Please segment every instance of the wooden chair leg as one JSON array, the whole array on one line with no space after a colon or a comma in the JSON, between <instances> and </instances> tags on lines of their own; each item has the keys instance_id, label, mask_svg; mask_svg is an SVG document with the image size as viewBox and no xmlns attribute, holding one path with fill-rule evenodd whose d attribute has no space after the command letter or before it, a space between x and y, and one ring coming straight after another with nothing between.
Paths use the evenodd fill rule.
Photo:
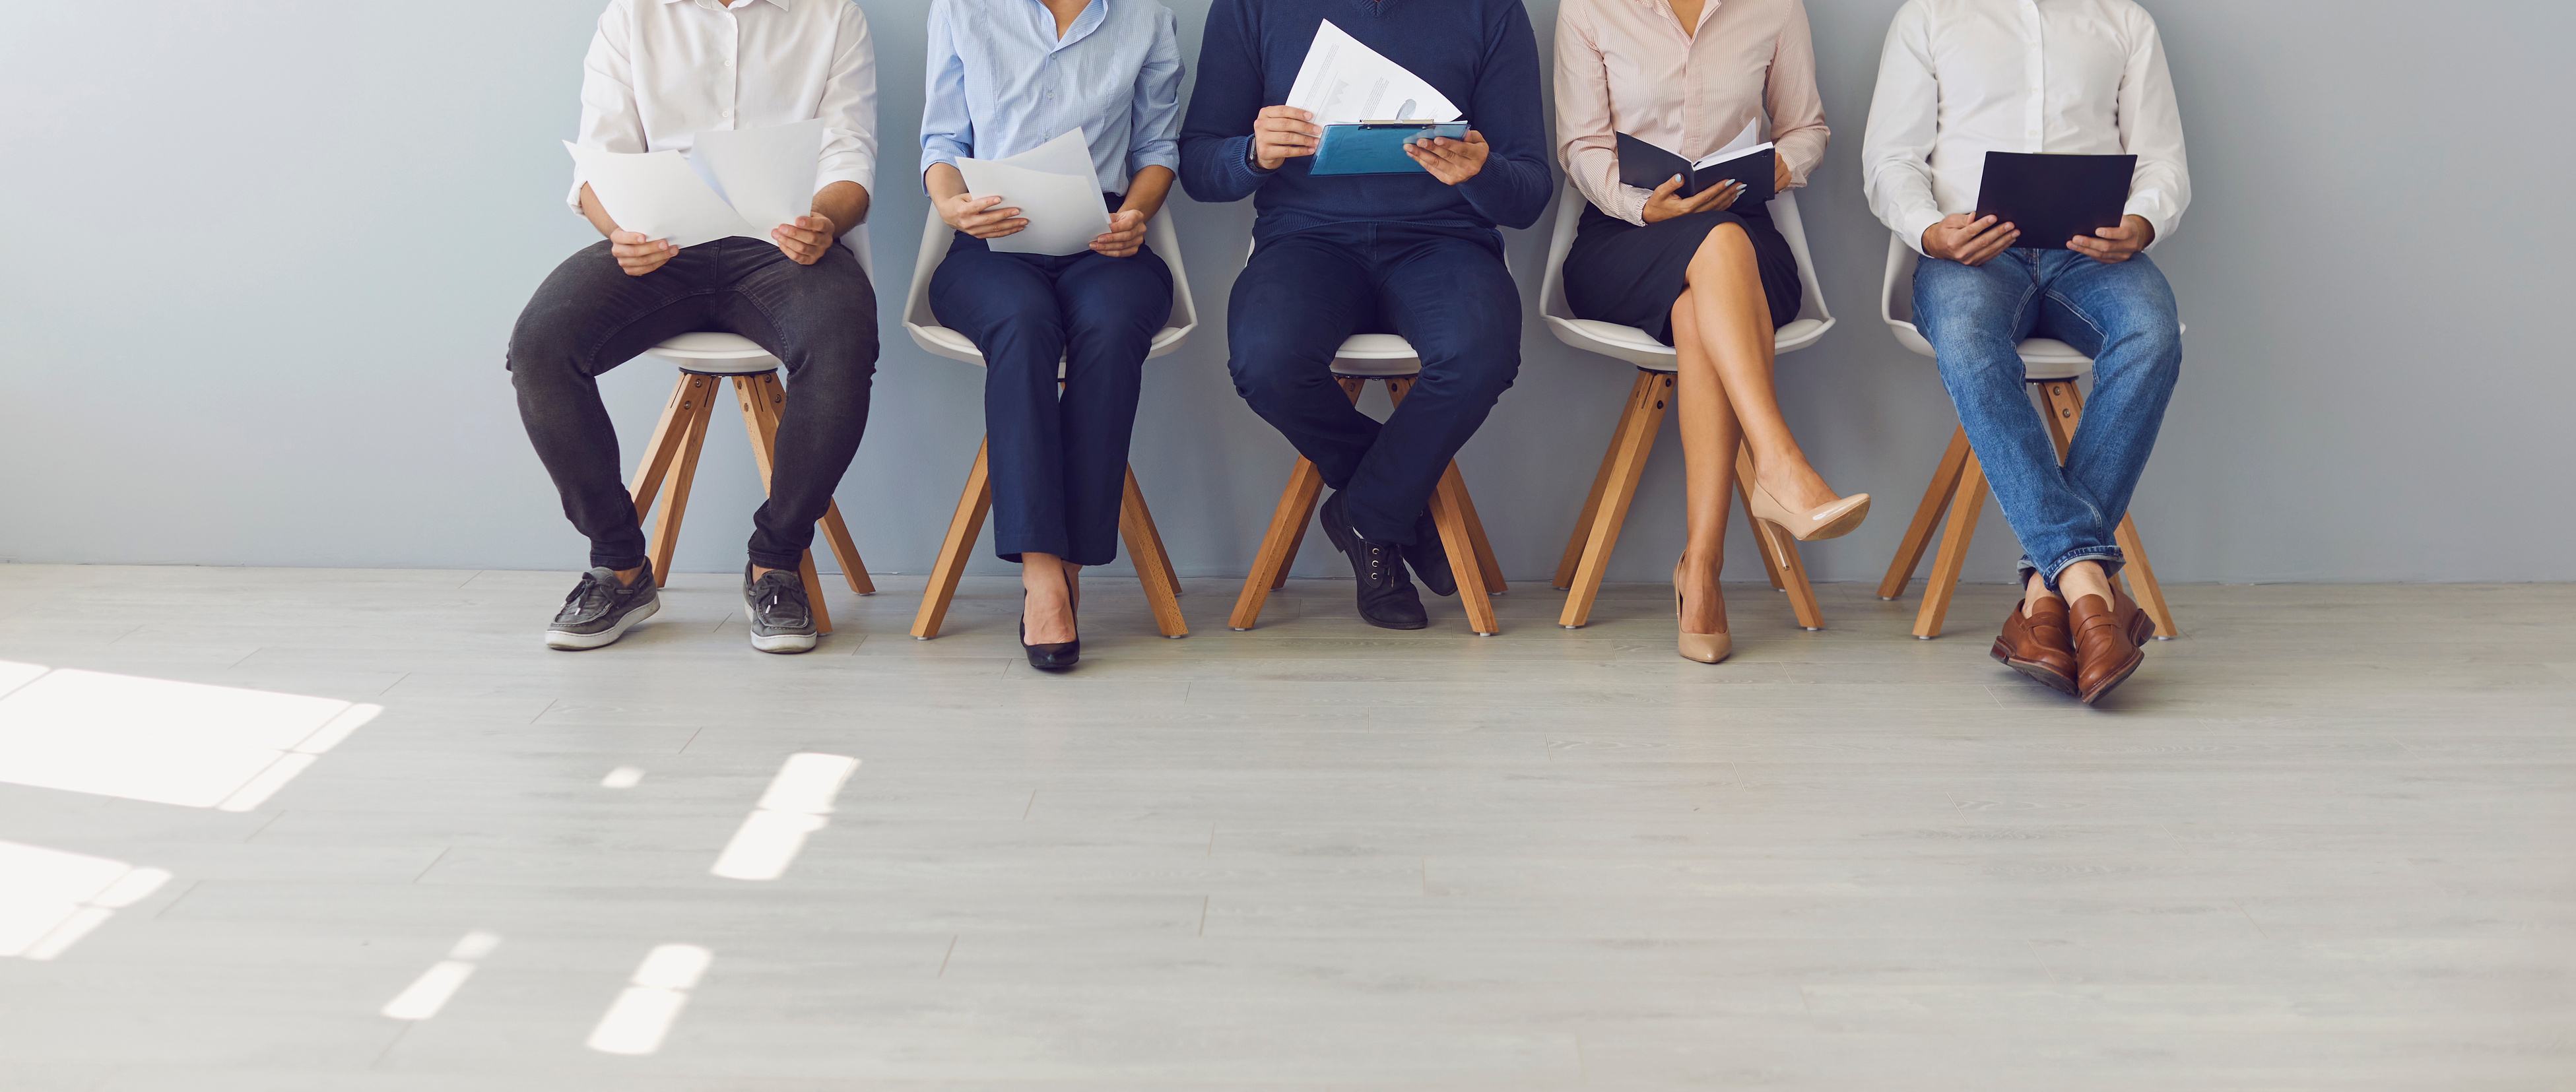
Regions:
<instances>
[{"instance_id":1,"label":"wooden chair leg","mask_svg":"<svg viewBox=\"0 0 2576 1092\"><path fill-rule=\"evenodd\" d=\"M1754 518L1747 507L1746 516L1751 525L1758 550L1762 553L1775 587L1787 594L1800 627L1812 631L1823 629L1821 611L1797 548L1796 540L1783 529ZM1748 446L1739 445L1735 465L1739 495L1750 495L1755 467Z\"/></svg>"},{"instance_id":2,"label":"wooden chair leg","mask_svg":"<svg viewBox=\"0 0 2576 1092\"><path fill-rule=\"evenodd\" d=\"M1162 552L1149 510L1131 466L1126 472L1120 518L1120 527L1127 550L1140 579L1159 630L1167 638L1187 637L1189 631L1177 603L1178 585L1167 556Z\"/></svg>"},{"instance_id":3,"label":"wooden chair leg","mask_svg":"<svg viewBox=\"0 0 2576 1092\"><path fill-rule=\"evenodd\" d=\"M703 447L711 418L714 382L707 377L691 376L692 380L705 380L705 386L692 400L682 434L677 440L679 449L669 468L648 543L648 556L652 563L657 587L666 585L695 470Z\"/></svg>"},{"instance_id":4,"label":"wooden chair leg","mask_svg":"<svg viewBox=\"0 0 2576 1092\"><path fill-rule=\"evenodd\" d=\"M1301 455L1295 463L1229 621L1229 628L1240 632L1254 627L1269 592L1281 585L1312 516L1323 484L1318 469Z\"/></svg>"},{"instance_id":5,"label":"wooden chair leg","mask_svg":"<svg viewBox=\"0 0 2576 1092\"><path fill-rule=\"evenodd\" d=\"M2180 633L2153 573L2131 515L2125 513L2114 535L2126 562L2120 576L2132 596L2155 622L2157 638L2170 640ZM2061 460L2065 457L2081 418L2082 398L2073 379L2041 383L2045 414Z\"/></svg>"},{"instance_id":6,"label":"wooden chair leg","mask_svg":"<svg viewBox=\"0 0 2576 1092\"><path fill-rule=\"evenodd\" d=\"M772 490L779 403L783 405L783 389L776 386L774 373L733 377L733 385L757 471L765 494ZM809 605L818 634L830 634L834 629L810 546L800 557L799 576L808 592ZM778 396L777 403L770 400L772 392Z\"/></svg>"},{"instance_id":7,"label":"wooden chair leg","mask_svg":"<svg viewBox=\"0 0 2576 1092\"><path fill-rule=\"evenodd\" d=\"M736 377L737 394L757 415L761 433L753 440L756 452L774 453L785 397L784 389L774 372L748 377ZM845 581L852 592L861 595L872 595L875 590L835 501L831 501L818 524L819 532L841 567Z\"/></svg>"},{"instance_id":8,"label":"wooden chair leg","mask_svg":"<svg viewBox=\"0 0 2576 1092\"><path fill-rule=\"evenodd\" d=\"M1971 450L1962 466L1958 487L1950 500L1947 523L1913 632L1921 640L1939 636L1987 495L1987 484L1980 465Z\"/></svg>"},{"instance_id":9,"label":"wooden chair leg","mask_svg":"<svg viewBox=\"0 0 2576 1092\"><path fill-rule=\"evenodd\" d=\"M1631 390L1630 402L1621 415L1622 431L1615 435L1611 447L1611 475L1593 506L1592 519L1579 527L1585 537L1559 621L1562 628L1578 628L1586 624L1608 564L1670 402L1671 376L1656 376L1656 382L1639 384Z\"/></svg>"},{"instance_id":10,"label":"wooden chair leg","mask_svg":"<svg viewBox=\"0 0 2576 1092\"><path fill-rule=\"evenodd\" d=\"M876 591L836 502L832 500L817 525L821 535L839 564L846 583L854 594L871 595ZM750 377L752 397L761 414L767 448L773 452L783 411L785 392L775 372Z\"/></svg>"},{"instance_id":11,"label":"wooden chair leg","mask_svg":"<svg viewBox=\"0 0 2576 1092\"><path fill-rule=\"evenodd\" d=\"M1476 559L1486 595L1507 594L1508 587L1470 494L1466 488L1460 471L1453 460L1444 472L1444 481L1453 487Z\"/></svg>"},{"instance_id":12,"label":"wooden chair leg","mask_svg":"<svg viewBox=\"0 0 2576 1092\"><path fill-rule=\"evenodd\" d=\"M1480 565L1458 564L1456 559L1475 557L1475 546L1466 521L1466 512L1470 503L1453 466L1442 475L1429 501L1429 507L1458 583L1458 595L1472 631L1481 636L1493 636L1500 631Z\"/></svg>"},{"instance_id":13,"label":"wooden chair leg","mask_svg":"<svg viewBox=\"0 0 2576 1092\"><path fill-rule=\"evenodd\" d=\"M1898 600L1918 566L1935 528L1951 506L1970 448L1963 426L1958 427L1953 435L1877 592L1881 600Z\"/></svg>"},{"instance_id":14,"label":"wooden chair leg","mask_svg":"<svg viewBox=\"0 0 2576 1092\"><path fill-rule=\"evenodd\" d=\"M688 421L695 413L697 401L713 386L708 378L683 372L678 375L673 390L644 450L630 488L640 527L647 517L669 474L670 467L687 435Z\"/></svg>"},{"instance_id":15,"label":"wooden chair leg","mask_svg":"<svg viewBox=\"0 0 2576 1092\"><path fill-rule=\"evenodd\" d=\"M1631 427L1631 418L1637 414L1657 374L1640 367L1633 382L1604 453L1598 472L1570 533L1566 547L1552 580L1555 590L1570 590L1578 567L1589 543L1601 500L1614 475L1622 439Z\"/></svg>"},{"instance_id":16,"label":"wooden chair leg","mask_svg":"<svg viewBox=\"0 0 2576 1092\"><path fill-rule=\"evenodd\" d=\"M928 640L938 636L946 613L990 507L991 493L987 459L987 442L981 442L925 588L923 598L910 633L917 640Z\"/></svg>"},{"instance_id":17,"label":"wooden chair leg","mask_svg":"<svg viewBox=\"0 0 2576 1092\"><path fill-rule=\"evenodd\" d=\"M1749 497L1754 483L1747 451L1740 445L1735 467L1735 493L1771 586L1776 591L1786 592L1788 584L1780 559L1784 551L1776 541L1777 529L1755 517L1750 508Z\"/></svg>"}]
</instances>

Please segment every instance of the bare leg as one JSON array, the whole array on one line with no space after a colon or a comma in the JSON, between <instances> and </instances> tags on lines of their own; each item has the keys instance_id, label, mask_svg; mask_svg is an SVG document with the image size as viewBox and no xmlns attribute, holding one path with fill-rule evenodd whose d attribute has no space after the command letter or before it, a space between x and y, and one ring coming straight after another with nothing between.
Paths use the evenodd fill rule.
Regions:
<instances>
[{"instance_id":1,"label":"bare leg","mask_svg":"<svg viewBox=\"0 0 2576 1092\"><path fill-rule=\"evenodd\" d=\"M2048 589L2043 578L2036 571L2027 579L2021 613L2028 618L2037 604L2052 600L2063 600L2059 593Z\"/></svg>"},{"instance_id":2,"label":"bare leg","mask_svg":"<svg viewBox=\"0 0 2576 1092\"><path fill-rule=\"evenodd\" d=\"M1779 410L1773 379L1774 331L1751 240L1740 226L1729 223L1709 231L1687 269L1689 288L1681 299L1691 301L1699 348L1714 364L1716 378L1721 381L1754 457L1756 482L1790 509L1811 509L1840 498L1810 466ZM1684 336L1677 320L1675 330L1677 346Z\"/></svg>"},{"instance_id":3,"label":"bare leg","mask_svg":"<svg viewBox=\"0 0 2576 1092\"><path fill-rule=\"evenodd\" d=\"M1686 548L1676 570L1675 583L1683 597L1682 632L1703 634L1728 632L1720 580L1736 453L1743 434L1714 360L1705 349L1692 290L1686 290L1674 305L1673 318L1679 366L1676 378L1676 398L1686 476Z\"/></svg>"},{"instance_id":4,"label":"bare leg","mask_svg":"<svg viewBox=\"0 0 2576 1092\"><path fill-rule=\"evenodd\" d=\"M2107 605L2114 601L2108 576L2096 562L2084 561L2067 567L2058 574L2058 581L2062 594L2070 603L2085 596L2099 596Z\"/></svg>"},{"instance_id":5,"label":"bare leg","mask_svg":"<svg viewBox=\"0 0 2576 1092\"><path fill-rule=\"evenodd\" d=\"M1023 613L1026 644L1052 644L1073 641L1077 636L1073 613L1072 585L1081 566L1064 564L1056 555L1033 552L1022 553L1022 579L1026 595Z\"/></svg>"}]
</instances>

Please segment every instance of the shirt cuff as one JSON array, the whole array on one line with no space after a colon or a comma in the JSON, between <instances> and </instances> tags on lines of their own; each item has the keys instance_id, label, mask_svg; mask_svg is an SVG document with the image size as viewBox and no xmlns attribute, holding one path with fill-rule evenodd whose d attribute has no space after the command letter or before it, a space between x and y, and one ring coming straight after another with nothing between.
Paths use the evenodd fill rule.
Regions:
<instances>
[{"instance_id":1,"label":"shirt cuff","mask_svg":"<svg viewBox=\"0 0 2576 1092\"><path fill-rule=\"evenodd\" d=\"M826 164L818 171L815 187L817 192L835 182L846 181L856 184L864 191L873 194L873 163L861 162L843 165Z\"/></svg>"},{"instance_id":2,"label":"shirt cuff","mask_svg":"<svg viewBox=\"0 0 2576 1092\"><path fill-rule=\"evenodd\" d=\"M1935 206L1901 211L1895 229L1907 244L1919 254L1929 257L1923 248L1923 236L1928 229L1946 218Z\"/></svg>"},{"instance_id":3,"label":"shirt cuff","mask_svg":"<svg viewBox=\"0 0 2576 1092\"><path fill-rule=\"evenodd\" d=\"M1642 212L1653 191L1622 183L1618 192L1619 208L1610 211L1633 225L1646 226Z\"/></svg>"},{"instance_id":4,"label":"shirt cuff","mask_svg":"<svg viewBox=\"0 0 2576 1092\"><path fill-rule=\"evenodd\" d=\"M2163 242L2169 233L2170 214L2161 198L2160 194L2135 195L2124 208L2124 215L2137 215L2147 220L2152 230L2152 238L2144 251L2150 251Z\"/></svg>"},{"instance_id":5,"label":"shirt cuff","mask_svg":"<svg viewBox=\"0 0 2576 1092\"><path fill-rule=\"evenodd\" d=\"M581 204L580 195L586 181L577 171L567 194L567 205L577 214L585 214Z\"/></svg>"},{"instance_id":6,"label":"shirt cuff","mask_svg":"<svg viewBox=\"0 0 2576 1092\"><path fill-rule=\"evenodd\" d=\"M1132 180L1135 175L1150 166L1162 166L1177 176L1180 169L1180 161L1176 144L1167 151L1135 152L1128 157L1128 177Z\"/></svg>"}]
</instances>

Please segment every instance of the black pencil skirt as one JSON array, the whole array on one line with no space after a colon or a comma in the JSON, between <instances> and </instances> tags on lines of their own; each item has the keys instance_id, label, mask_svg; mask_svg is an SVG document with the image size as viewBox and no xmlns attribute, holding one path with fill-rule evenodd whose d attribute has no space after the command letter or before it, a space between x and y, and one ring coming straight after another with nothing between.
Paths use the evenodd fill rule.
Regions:
<instances>
[{"instance_id":1,"label":"black pencil skirt","mask_svg":"<svg viewBox=\"0 0 2576 1092\"><path fill-rule=\"evenodd\" d=\"M1702 211L1639 227L1587 205L1562 271L1568 305L1577 317L1637 327L1666 345L1672 344L1671 309L1687 286L1687 267L1710 231L1725 223L1740 224L1752 243L1774 330L1795 319L1802 303L1802 286L1793 253L1764 208Z\"/></svg>"}]
</instances>

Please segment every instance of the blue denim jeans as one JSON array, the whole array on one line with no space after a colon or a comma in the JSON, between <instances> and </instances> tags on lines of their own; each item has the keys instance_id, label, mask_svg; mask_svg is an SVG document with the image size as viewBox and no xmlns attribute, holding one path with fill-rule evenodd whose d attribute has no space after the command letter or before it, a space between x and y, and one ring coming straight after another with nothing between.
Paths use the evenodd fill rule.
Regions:
<instances>
[{"instance_id":1,"label":"blue denim jeans","mask_svg":"<svg viewBox=\"0 0 2576 1092\"><path fill-rule=\"evenodd\" d=\"M1977 268L1929 257L1917 266L1913 286L1914 323L1936 350L1938 367L1971 445L2022 548L2021 573L2041 572L2052 590L2065 567L2090 559L2113 573L2125 562L2114 536L2155 442L2179 369L2181 355L2176 304L2163 274L2145 254L2111 265L2069 251L2013 248ZM2016 345L2032 336L2055 338L2094 358L2094 385L2063 465L2028 392Z\"/></svg>"}]
</instances>

